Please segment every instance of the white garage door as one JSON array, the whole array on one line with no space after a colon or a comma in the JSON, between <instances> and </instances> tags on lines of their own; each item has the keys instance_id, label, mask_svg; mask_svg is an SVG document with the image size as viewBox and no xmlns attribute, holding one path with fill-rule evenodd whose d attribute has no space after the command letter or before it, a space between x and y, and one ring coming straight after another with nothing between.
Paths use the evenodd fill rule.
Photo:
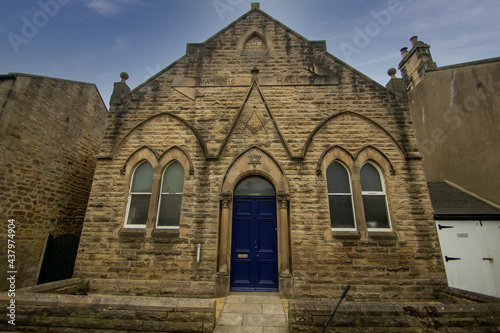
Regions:
<instances>
[{"instance_id":1,"label":"white garage door","mask_svg":"<svg viewBox=\"0 0 500 333\"><path fill-rule=\"evenodd\" d=\"M436 221L436 225L440 242L449 286L452 287L492 296L499 297L500 289L500 221Z\"/></svg>"}]
</instances>

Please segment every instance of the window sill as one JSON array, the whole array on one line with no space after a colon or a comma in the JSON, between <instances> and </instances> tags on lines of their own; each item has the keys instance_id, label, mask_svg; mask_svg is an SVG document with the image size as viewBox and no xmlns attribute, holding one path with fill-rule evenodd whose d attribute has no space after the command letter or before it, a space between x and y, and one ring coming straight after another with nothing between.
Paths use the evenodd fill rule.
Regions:
<instances>
[{"instance_id":1,"label":"window sill","mask_svg":"<svg viewBox=\"0 0 500 333\"><path fill-rule=\"evenodd\" d=\"M332 230L332 235L334 239L345 240L358 240L361 238L361 234L357 231L338 231Z\"/></svg>"},{"instance_id":2,"label":"window sill","mask_svg":"<svg viewBox=\"0 0 500 333\"><path fill-rule=\"evenodd\" d=\"M168 243L175 239L179 238L180 233L178 229L154 229L151 235L154 241L157 242L164 242Z\"/></svg>"},{"instance_id":3,"label":"window sill","mask_svg":"<svg viewBox=\"0 0 500 333\"><path fill-rule=\"evenodd\" d=\"M372 231L368 230L368 236L370 239L377 240L396 240L398 239L397 235L393 230L387 231Z\"/></svg>"},{"instance_id":4,"label":"window sill","mask_svg":"<svg viewBox=\"0 0 500 333\"><path fill-rule=\"evenodd\" d=\"M146 229L144 228L127 228L123 227L118 233L119 237L122 238L141 238L145 237L146 233Z\"/></svg>"}]
</instances>

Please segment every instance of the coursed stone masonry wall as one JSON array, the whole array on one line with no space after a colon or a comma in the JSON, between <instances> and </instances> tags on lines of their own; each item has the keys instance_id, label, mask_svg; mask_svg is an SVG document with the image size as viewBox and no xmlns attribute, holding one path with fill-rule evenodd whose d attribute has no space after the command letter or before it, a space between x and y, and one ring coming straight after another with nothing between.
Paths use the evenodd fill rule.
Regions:
<instances>
[{"instance_id":1,"label":"coursed stone masonry wall","mask_svg":"<svg viewBox=\"0 0 500 333\"><path fill-rule=\"evenodd\" d=\"M15 326L8 324L3 320L0 324L0 330L5 331L48 332L69 332L73 333L102 332L124 333L135 332L197 332L202 333L212 332L214 328L216 312L215 299L203 299L161 298L130 296L112 296L92 295L92 286L90 286L89 295L81 295L75 294L84 288L85 282L77 279L71 279L37 286L26 290L20 290L16 297L16 307ZM41 293L39 287L56 287L55 293ZM10 302L6 295L2 294L0 299L4 304Z\"/></svg>"},{"instance_id":2,"label":"coursed stone masonry wall","mask_svg":"<svg viewBox=\"0 0 500 333\"><path fill-rule=\"evenodd\" d=\"M500 310L500 303L464 304L415 303L395 303L387 302L371 303L343 302L334 316L325 332L410 332L414 333L427 332L498 332L500 325L500 318L498 314ZM328 320L332 311L336 306L337 302L316 302L290 301L289 320L290 332L319 332Z\"/></svg>"},{"instance_id":3,"label":"coursed stone masonry wall","mask_svg":"<svg viewBox=\"0 0 500 333\"><path fill-rule=\"evenodd\" d=\"M1 236L4 241L7 233L7 219L15 219L16 232L15 236L16 248L17 288L36 284L47 238L50 232L56 236L66 233L80 235L96 163L96 155L104 132L107 110L95 86L91 84L23 74L3 76L0 80L0 186L0 217L2 221ZM7 287L4 269L0 274L0 284L3 289ZM0 251L3 258L7 259L7 241Z\"/></svg>"},{"instance_id":4,"label":"coursed stone masonry wall","mask_svg":"<svg viewBox=\"0 0 500 333\"><path fill-rule=\"evenodd\" d=\"M94 181L77 260L76 276L90 279L104 291L186 296L212 297L221 258L221 189L226 173L237 158L255 148L256 154L270 156L280 168L289 189L288 234L290 249L280 256L290 258L292 289L289 296L299 298L337 297L347 283L352 285L351 294L355 300L411 300L434 299L437 288L446 284L426 183L411 124L408 106L399 102L384 88L326 52L325 43L309 41L255 8L202 44L189 44L184 56L127 95L123 104L111 109ZM353 173L353 185L360 186L356 172L367 159L378 163L384 175L392 224L392 233L368 233L362 214L358 216L358 233L340 234L331 232L325 173L327 165L336 158L344 159ZM153 207L145 230L130 230L123 228L132 171L141 161L147 160L160 169L169 162L172 150L186 156L184 188L179 232L155 230ZM267 48L255 50L244 48L246 40L260 36ZM262 174L262 165L256 162L249 173ZM201 262L196 262L196 245L201 243Z\"/></svg>"}]
</instances>

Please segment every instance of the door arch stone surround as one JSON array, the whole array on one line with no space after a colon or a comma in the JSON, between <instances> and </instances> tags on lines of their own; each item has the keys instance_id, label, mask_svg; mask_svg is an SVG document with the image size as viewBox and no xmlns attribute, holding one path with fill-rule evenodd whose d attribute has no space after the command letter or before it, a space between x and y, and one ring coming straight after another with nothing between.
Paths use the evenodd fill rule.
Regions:
<instances>
[{"instance_id":1,"label":"door arch stone surround","mask_svg":"<svg viewBox=\"0 0 500 333\"><path fill-rule=\"evenodd\" d=\"M215 292L216 297L226 296L229 291L231 249L232 207L232 198L234 190L239 181L246 177L254 175L262 176L271 182L275 188L277 195L278 261L279 289L282 297L293 298L293 282L291 273L290 260L291 255L290 246L289 207L289 189L288 182L280 166L268 153L257 147L252 147L235 159L228 168L221 185L218 256L218 269Z\"/></svg>"}]
</instances>

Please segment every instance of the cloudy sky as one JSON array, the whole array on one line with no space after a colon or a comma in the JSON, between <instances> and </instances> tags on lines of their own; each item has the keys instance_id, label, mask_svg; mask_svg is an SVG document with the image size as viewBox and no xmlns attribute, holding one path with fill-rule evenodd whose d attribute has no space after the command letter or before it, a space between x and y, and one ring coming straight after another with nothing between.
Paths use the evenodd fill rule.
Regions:
<instances>
[{"instance_id":1,"label":"cloudy sky","mask_svg":"<svg viewBox=\"0 0 500 333\"><path fill-rule=\"evenodd\" d=\"M1 0L0 7L0 74L15 73L27 73L95 83L100 91L104 101L108 104L114 82L119 80L119 73L125 71L129 73L128 85L133 88L180 57L185 53L186 44L203 42L249 10L251 1L247 0ZM399 49L410 45L409 38L414 35L431 46L432 55L438 66L442 66L500 56L500 0L260 0L261 9L309 40L326 40L329 52L384 85L388 82L387 69L397 66L401 58Z\"/></svg>"}]
</instances>

